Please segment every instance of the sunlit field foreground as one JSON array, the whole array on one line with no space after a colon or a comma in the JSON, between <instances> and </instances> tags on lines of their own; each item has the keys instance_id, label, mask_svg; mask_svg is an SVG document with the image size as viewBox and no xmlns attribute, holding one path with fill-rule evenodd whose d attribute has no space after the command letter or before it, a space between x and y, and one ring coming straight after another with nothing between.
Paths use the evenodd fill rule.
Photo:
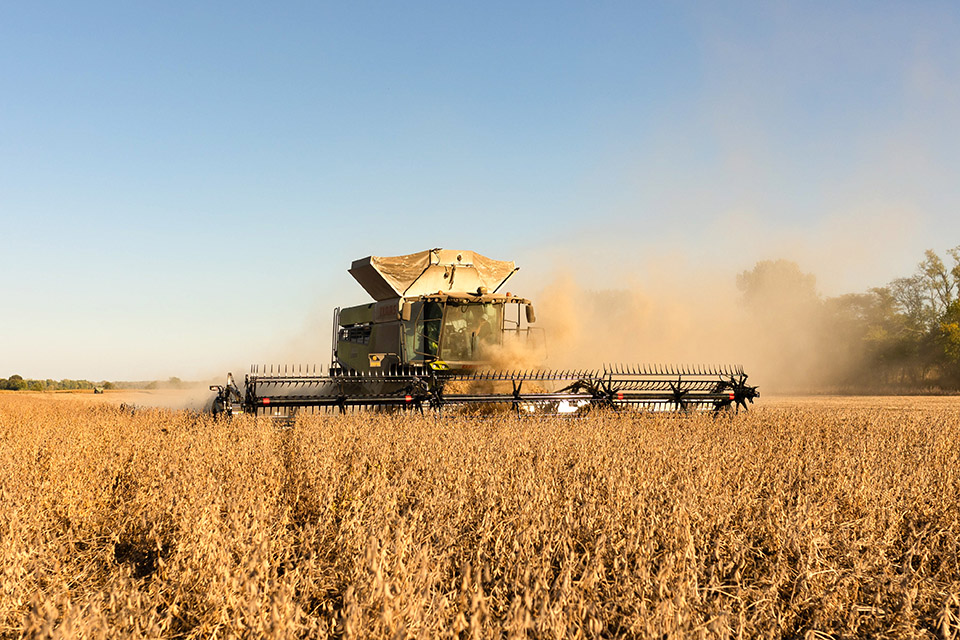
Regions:
<instances>
[{"instance_id":1,"label":"sunlit field foreground","mask_svg":"<svg viewBox=\"0 0 960 640\"><path fill-rule=\"evenodd\" d=\"M0 394L0 565L0 634L5 636L314 637L759 637L889 636L958 637L960 625L960 400L898 400L880 408L833 402L765 405L732 419L597 414L580 420L418 414L305 417L287 430L248 417L221 422L186 412L137 410L68 399Z\"/></svg>"}]
</instances>

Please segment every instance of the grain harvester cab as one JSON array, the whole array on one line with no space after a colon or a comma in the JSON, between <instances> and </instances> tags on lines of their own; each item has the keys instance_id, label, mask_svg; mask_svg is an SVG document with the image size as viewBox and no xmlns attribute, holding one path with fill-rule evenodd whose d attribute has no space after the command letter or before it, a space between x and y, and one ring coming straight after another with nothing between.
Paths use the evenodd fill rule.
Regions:
<instances>
[{"instance_id":1,"label":"grain harvester cab","mask_svg":"<svg viewBox=\"0 0 960 640\"><path fill-rule=\"evenodd\" d=\"M433 249L412 254L393 257L370 256L353 262L349 272L375 301L370 303L336 310L334 320L333 369L348 371L414 371L427 369L461 371L479 368L505 358L505 354L522 352L527 359L545 358L545 345L542 332L530 326L536 319L530 301L502 291L506 282L518 269L513 262L494 260L471 251Z\"/></svg>"}]
</instances>

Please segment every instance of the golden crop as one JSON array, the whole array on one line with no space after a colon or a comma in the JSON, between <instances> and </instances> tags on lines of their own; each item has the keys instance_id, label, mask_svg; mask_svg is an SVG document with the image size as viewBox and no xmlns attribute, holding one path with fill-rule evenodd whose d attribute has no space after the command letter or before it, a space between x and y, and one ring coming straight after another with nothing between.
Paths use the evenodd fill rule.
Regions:
<instances>
[{"instance_id":1,"label":"golden crop","mask_svg":"<svg viewBox=\"0 0 960 640\"><path fill-rule=\"evenodd\" d=\"M960 628L960 402L917 400L878 408L835 403L766 406L731 419L696 416L673 418L601 412L580 420L455 415L367 414L300 417L294 427L280 430L264 418L216 421L184 411L136 410L49 396L0 396L0 635L39 637L451 637L959 637Z\"/></svg>"}]
</instances>

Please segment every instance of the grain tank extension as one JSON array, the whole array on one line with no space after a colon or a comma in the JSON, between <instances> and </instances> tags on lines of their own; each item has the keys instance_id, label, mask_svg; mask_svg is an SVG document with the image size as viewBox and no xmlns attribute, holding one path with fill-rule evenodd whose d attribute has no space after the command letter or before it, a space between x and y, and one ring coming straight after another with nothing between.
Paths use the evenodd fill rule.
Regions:
<instances>
[{"instance_id":1,"label":"grain tank extension","mask_svg":"<svg viewBox=\"0 0 960 640\"><path fill-rule=\"evenodd\" d=\"M545 333L537 327L533 303L506 290L506 283L518 269L513 262L494 260L471 251L434 249L403 256L389 257L370 256L353 262L349 272L374 300L361 305L334 309L332 361L326 372L315 367L254 365L240 388L229 373L226 385L214 385L213 413L247 412L287 418L297 411L355 407L406 407L439 409L447 405L510 404L520 412L576 413L597 405L658 411L723 410L745 408L760 394L739 365L615 365L596 370L552 370L541 367L547 356ZM514 368L517 354L540 365L521 370Z\"/></svg>"}]
</instances>

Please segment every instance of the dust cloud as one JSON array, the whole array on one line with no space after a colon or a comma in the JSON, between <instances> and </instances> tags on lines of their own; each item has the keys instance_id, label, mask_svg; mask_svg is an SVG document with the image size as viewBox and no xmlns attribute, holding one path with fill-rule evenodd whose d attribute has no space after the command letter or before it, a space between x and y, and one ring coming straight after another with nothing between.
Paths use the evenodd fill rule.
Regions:
<instances>
[{"instance_id":1,"label":"dust cloud","mask_svg":"<svg viewBox=\"0 0 960 640\"><path fill-rule=\"evenodd\" d=\"M105 403L115 405L124 405L131 408L159 408L175 410L202 411L209 411L214 394L209 389L209 384L197 383L183 386L177 389L126 389L108 390L103 394L98 394L74 392L65 392L50 394L51 397L60 397L98 403Z\"/></svg>"},{"instance_id":2,"label":"dust cloud","mask_svg":"<svg viewBox=\"0 0 960 640\"><path fill-rule=\"evenodd\" d=\"M883 211L873 229L868 257L862 235L864 211L858 209L853 215L838 215L815 227L787 232L753 224L749 234L733 234L723 227L741 230L745 224L723 224L688 237L636 243L583 236L576 245L551 246L537 251L532 277L529 271L521 294L532 299L547 340L547 358L542 365L551 368L597 368L607 364L740 364L763 392L800 393L834 391L864 362L855 344L845 343L822 313L824 297L882 286L915 264L916 239L905 231L916 212ZM744 292L744 274L753 275L749 296ZM767 266L763 273L753 271L761 263ZM821 282L832 291L820 291Z\"/></svg>"},{"instance_id":3,"label":"dust cloud","mask_svg":"<svg viewBox=\"0 0 960 640\"><path fill-rule=\"evenodd\" d=\"M606 364L695 364L702 365L743 364L752 384L762 384L764 389L784 392L812 391L831 375L822 368L822 357L813 349L821 343L816 330L814 303L781 297L773 287L768 298L754 303L762 310L756 314L745 304L732 276L728 282L716 281L714 273L674 275L668 280L652 278L643 283L641 277L616 289L589 289L568 273L547 284L536 297L537 312L548 341L546 366L561 368L599 368Z\"/></svg>"}]
</instances>

